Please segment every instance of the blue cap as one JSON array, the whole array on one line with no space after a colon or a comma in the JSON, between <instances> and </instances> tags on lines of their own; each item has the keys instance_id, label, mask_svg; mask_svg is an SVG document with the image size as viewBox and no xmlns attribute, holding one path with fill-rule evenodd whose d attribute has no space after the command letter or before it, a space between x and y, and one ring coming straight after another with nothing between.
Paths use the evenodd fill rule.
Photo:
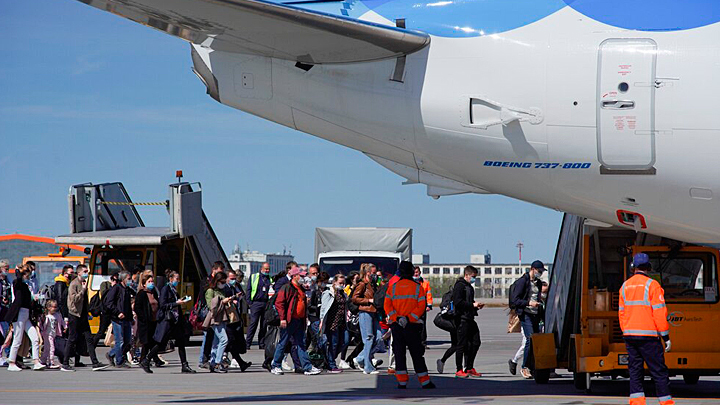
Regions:
<instances>
[{"instance_id":1,"label":"blue cap","mask_svg":"<svg viewBox=\"0 0 720 405\"><path fill-rule=\"evenodd\" d=\"M538 269L544 271L546 270L544 266L543 262L539 261L540 260L536 260L531 264L531 268Z\"/></svg>"},{"instance_id":2,"label":"blue cap","mask_svg":"<svg viewBox=\"0 0 720 405\"><path fill-rule=\"evenodd\" d=\"M634 255L633 260L633 267L637 268L638 266L651 263L650 262L649 257L646 253L639 253Z\"/></svg>"}]
</instances>

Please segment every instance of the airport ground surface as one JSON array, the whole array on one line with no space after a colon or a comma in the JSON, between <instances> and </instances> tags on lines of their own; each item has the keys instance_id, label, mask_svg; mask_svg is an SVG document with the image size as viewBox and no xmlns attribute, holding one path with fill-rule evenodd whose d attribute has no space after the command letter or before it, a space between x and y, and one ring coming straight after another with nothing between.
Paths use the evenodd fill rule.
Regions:
<instances>
[{"instance_id":1,"label":"airport ground surface","mask_svg":"<svg viewBox=\"0 0 720 405\"><path fill-rule=\"evenodd\" d=\"M437 375L434 364L448 346L446 333L432 326L429 330L430 345L425 357L438 390L421 390L414 379L407 391L397 391L394 377L384 372L376 376L363 375L360 371L349 370L341 374L310 376L290 374L275 376L260 368L263 353L254 347L244 358L255 363L245 374L236 369L227 374L211 374L204 370L194 375L181 375L177 353L164 355L170 364L149 376L139 368L93 372L89 369L79 369L74 373L51 371L12 373L0 368L0 404L50 404L54 405L117 404L333 404L356 402L364 404L567 404L627 404L628 382L623 379L616 381L593 379L593 394L585 394L574 389L570 373L560 371L563 378L550 381L546 386L508 374L507 359L516 351L520 338L519 334L505 334L507 318L502 308L485 308L478 318L482 333L483 343L475 366L484 376L476 380L460 380L453 378L454 360L448 361L444 375ZM696 386L686 386L680 378L672 378L671 387L678 404L720 404L720 377L703 377ZM199 346L189 347L189 357L196 366ZM649 378L645 383L648 396L653 390ZM105 347L98 349L99 358L104 359ZM383 353L379 358L388 359Z\"/></svg>"}]
</instances>

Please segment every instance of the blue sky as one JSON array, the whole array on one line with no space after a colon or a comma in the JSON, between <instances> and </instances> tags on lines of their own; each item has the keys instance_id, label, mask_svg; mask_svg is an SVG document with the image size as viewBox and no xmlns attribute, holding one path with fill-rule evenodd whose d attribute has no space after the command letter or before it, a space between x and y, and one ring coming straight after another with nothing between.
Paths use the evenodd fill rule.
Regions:
<instances>
[{"instance_id":1,"label":"blue sky","mask_svg":"<svg viewBox=\"0 0 720 405\"><path fill-rule=\"evenodd\" d=\"M206 95L204 87L192 72L188 43L71 0L1 1L0 6L0 33L4 39L0 77L0 234L15 232L51 236L68 232L66 193L70 185L83 182L123 181L135 201L161 201L167 197L167 184L173 182L175 169L183 169L186 180L202 182L204 208L228 253L236 243L261 251L281 251L285 245L304 263L312 260L315 226L379 226L414 228L414 252L430 253L432 262L464 262L474 253L492 252L494 262L516 262L518 239L526 245L522 257L552 261L562 215L557 212L500 196L460 195L433 200L425 195L424 186L401 186L402 179L357 152L221 105ZM168 222L167 214L159 208L145 208L140 211L147 225L161 226Z\"/></svg>"}]
</instances>

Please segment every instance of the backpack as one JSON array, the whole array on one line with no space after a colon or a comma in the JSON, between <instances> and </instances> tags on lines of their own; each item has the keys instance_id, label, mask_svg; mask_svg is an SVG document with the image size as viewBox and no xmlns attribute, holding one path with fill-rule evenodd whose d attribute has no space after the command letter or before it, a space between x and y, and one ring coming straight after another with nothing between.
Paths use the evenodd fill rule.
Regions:
<instances>
[{"instance_id":1,"label":"backpack","mask_svg":"<svg viewBox=\"0 0 720 405\"><path fill-rule=\"evenodd\" d=\"M204 294L200 294L190 314L189 319L190 324L192 325L194 329L202 330L204 321L209 311L208 306L204 298Z\"/></svg>"},{"instance_id":2,"label":"backpack","mask_svg":"<svg viewBox=\"0 0 720 405\"><path fill-rule=\"evenodd\" d=\"M513 310L517 309L515 304L513 301L514 292L517 287L518 282L525 276L523 274L523 276L514 281L509 288L508 303L509 309Z\"/></svg>"},{"instance_id":3,"label":"backpack","mask_svg":"<svg viewBox=\"0 0 720 405\"><path fill-rule=\"evenodd\" d=\"M353 287L350 292L349 298L347 302L347 308L349 312L353 315L357 315L359 312L359 305L355 304L352 300L352 297L354 294L356 287Z\"/></svg>"},{"instance_id":4,"label":"backpack","mask_svg":"<svg viewBox=\"0 0 720 405\"><path fill-rule=\"evenodd\" d=\"M268 301L268 303L265 309L264 320L267 325L274 326L278 326L280 322L280 318L279 314L275 305L277 294L274 294Z\"/></svg>"},{"instance_id":5,"label":"backpack","mask_svg":"<svg viewBox=\"0 0 720 405\"><path fill-rule=\"evenodd\" d=\"M373 305L381 319L384 319L386 316L384 308L384 304L385 298L387 291L388 285L387 283L377 288L375 293L373 297Z\"/></svg>"},{"instance_id":6,"label":"backpack","mask_svg":"<svg viewBox=\"0 0 720 405\"><path fill-rule=\"evenodd\" d=\"M58 301L59 297L55 290L55 285L44 285L39 292L40 297L38 301L44 308L46 301L53 300Z\"/></svg>"},{"instance_id":7,"label":"backpack","mask_svg":"<svg viewBox=\"0 0 720 405\"><path fill-rule=\"evenodd\" d=\"M88 309L90 313L93 317L96 317L101 315L103 310L103 304L101 299L100 298L100 293L96 293L90 300Z\"/></svg>"},{"instance_id":8,"label":"backpack","mask_svg":"<svg viewBox=\"0 0 720 405\"><path fill-rule=\"evenodd\" d=\"M447 319L454 318L455 313L454 312L454 304L452 300L452 296L454 284L447 292L443 294L441 301L440 308L440 313L443 317Z\"/></svg>"}]
</instances>

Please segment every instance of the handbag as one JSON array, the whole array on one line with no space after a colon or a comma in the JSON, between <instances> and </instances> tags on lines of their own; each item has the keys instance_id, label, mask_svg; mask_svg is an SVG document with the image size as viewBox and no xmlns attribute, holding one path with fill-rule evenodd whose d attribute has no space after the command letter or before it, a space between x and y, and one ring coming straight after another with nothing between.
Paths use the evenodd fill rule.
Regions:
<instances>
[{"instance_id":1,"label":"handbag","mask_svg":"<svg viewBox=\"0 0 720 405\"><path fill-rule=\"evenodd\" d=\"M110 347L114 346L114 342L115 342L113 333L112 332L112 328L108 328L103 343L106 347Z\"/></svg>"},{"instance_id":2,"label":"handbag","mask_svg":"<svg viewBox=\"0 0 720 405\"><path fill-rule=\"evenodd\" d=\"M235 304L231 303L230 303L226 306L225 310L228 316L228 324L234 324L241 321L237 311Z\"/></svg>"},{"instance_id":3,"label":"handbag","mask_svg":"<svg viewBox=\"0 0 720 405\"><path fill-rule=\"evenodd\" d=\"M189 319L190 323L194 329L200 330L204 329L203 324L208 313L209 309L204 301L199 298L196 302L190 314Z\"/></svg>"},{"instance_id":4,"label":"handbag","mask_svg":"<svg viewBox=\"0 0 720 405\"><path fill-rule=\"evenodd\" d=\"M360 334L359 321L359 314L352 314L348 317L347 324L347 328L350 333L355 334Z\"/></svg>"},{"instance_id":5,"label":"handbag","mask_svg":"<svg viewBox=\"0 0 720 405\"><path fill-rule=\"evenodd\" d=\"M511 311L509 315L507 331L507 333L520 333L521 329L521 325L520 322L519 317L515 311Z\"/></svg>"},{"instance_id":6,"label":"handbag","mask_svg":"<svg viewBox=\"0 0 720 405\"><path fill-rule=\"evenodd\" d=\"M456 329L453 321L440 312L438 312L435 316L433 321L434 325L440 329L448 332L452 332Z\"/></svg>"}]
</instances>

